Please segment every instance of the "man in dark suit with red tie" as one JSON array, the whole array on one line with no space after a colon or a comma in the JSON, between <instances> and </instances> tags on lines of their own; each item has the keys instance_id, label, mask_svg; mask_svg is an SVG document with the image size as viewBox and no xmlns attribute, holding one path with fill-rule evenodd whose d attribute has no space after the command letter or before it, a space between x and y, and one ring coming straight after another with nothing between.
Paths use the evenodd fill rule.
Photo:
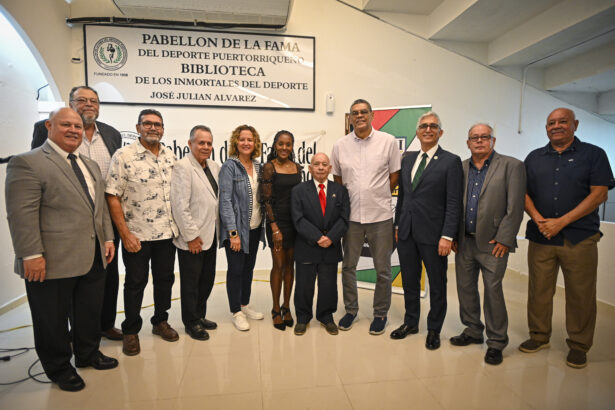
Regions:
<instances>
[{"instance_id":1,"label":"man in dark suit with red tie","mask_svg":"<svg viewBox=\"0 0 615 410\"><path fill-rule=\"evenodd\" d=\"M338 335L338 329L333 319L333 314L337 308L338 295L337 288L337 267L342 258L341 238L347 230L350 207L348 193L345 187L327 179L331 169L329 159L325 153L317 153L312 159L309 168L314 180L307 181L294 187L291 196L291 210L292 218L298 234L295 241L294 256L296 263L296 280L294 301L296 310L297 322L294 331L296 335L303 335L307 329L307 325L313 316L312 309L316 276L318 276L318 291L316 316L329 334Z\"/></svg>"},{"instance_id":2,"label":"man in dark suit with red tie","mask_svg":"<svg viewBox=\"0 0 615 410\"><path fill-rule=\"evenodd\" d=\"M442 149L437 143L443 133L441 122L437 114L429 111L421 116L417 124L417 136L421 144L421 151L410 151L402 160L399 187L399 193L395 215L395 236L398 241L398 252L400 261L405 304L404 324L390 334L392 339L402 339L411 334L417 333L420 314L420 281L423 261L429 279L430 309L427 319L428 334L426 341L426 349L433 350L440 348L440 333L447 310L446 286L447 280L447 258L450 253L453 239L456 239L462 205L463 183L463 172L460 157Z\"/></svg>"}]
</instances>

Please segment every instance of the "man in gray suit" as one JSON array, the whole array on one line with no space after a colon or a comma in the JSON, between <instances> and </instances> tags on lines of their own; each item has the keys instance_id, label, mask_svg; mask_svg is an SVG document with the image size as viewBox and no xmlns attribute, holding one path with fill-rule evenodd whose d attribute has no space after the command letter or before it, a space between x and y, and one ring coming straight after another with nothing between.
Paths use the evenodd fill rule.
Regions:
<instances>
[{"instance_id":1,"label":"man in gray suit","mask_svg":"<svg viewBox=\"0 0 615 410\"><path fill-rule=\"evenodd\" d=\"M185 326L186 333L196 340L207 340L209 336L207 330L217 329L217 323L206 319L207 301L214 284L217 249L217 232L219 232L218 195L218 177L220 166L210 158L213 147L213 137L209 128L203 125L197 125L191 129L188 145L191 151L175 164L171 180L171 204L173 217L179 229L179 235L174 238L173 242L178 251L180 274L182 320Z\"/></svg>"},{"instance_id":2,"label":"man in gray suit","mask_svg":"<svg viewBox=\"0 0 615 410\"><path fill-rule=\"evenodd\" d=\"M24 278L32 317L36 351L47 376L63 390L76 391L83 389L85 384L69 361L74 351L76 367L93 367L100 370L115 368L118 364L117 360L103 355L99 350L100 334L100 317L105 281L105 268L114 255L113 234L110 217L104 195L105 184L97 164L83 155L74 155L82 141L83 124L79 114L70 108L62 108L52 113L46 124L50 138L39 148L15 157L9 162L5 184L7 216L16 257L15 271ZM72 315L72 351L69 338L68 316Z\"/></svg>"},{"instance_id":3,"label":"man in gray suit","mask_svg":"<svg viewBox=\"0 0 615 410\"><path fill-rule=\"evenodd\" d=\"M456 275L461 321L466 327L463 333L450 339L451 344L458 346L483 343L483 331L485 327L480 319L480 298L478 290L478 271L482 269L484 288L484 311L488 349L484 359L487 364L498 365L503 361L502 351L508 343L507 327L508 320L502 286L502 282L506 268L509 252L513 252L517 245L516 238L523 216L526 180L525 169L522 162L514 158L502 155L494 151L495 140L493 129L489 124L479 123L472 126L468 133L467 145L471 152L471 157L463 162L465 192L463 201L464 209L460 224L458 243L454 243Z\"/></svg>"}]
</instances>

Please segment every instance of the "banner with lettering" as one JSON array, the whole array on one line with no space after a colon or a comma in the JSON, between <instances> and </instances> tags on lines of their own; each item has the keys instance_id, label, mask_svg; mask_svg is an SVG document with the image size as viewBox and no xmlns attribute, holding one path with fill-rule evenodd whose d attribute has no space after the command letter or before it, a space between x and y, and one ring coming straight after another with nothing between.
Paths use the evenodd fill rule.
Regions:
<instances>
[{"instance_id":1,"label":"banner with lettering","mask_svg":"<svg viewBox=\"0 0 615 410\"><path fill-rule=\"evenodd\" d=\"M166 29L134 26L84 25L84 43L86 70L86 84L98 90L101 103L114 104L221 106L225 107L297 110L314 110L315 80L314 68L315 38L310 37L180 29Z\"/></svg>"}]
</instances>

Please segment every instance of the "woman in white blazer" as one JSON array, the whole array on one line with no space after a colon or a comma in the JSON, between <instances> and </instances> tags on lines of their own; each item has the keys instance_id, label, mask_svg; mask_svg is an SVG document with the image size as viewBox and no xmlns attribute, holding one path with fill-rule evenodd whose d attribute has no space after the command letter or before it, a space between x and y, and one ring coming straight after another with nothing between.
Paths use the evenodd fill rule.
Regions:
<instances>
[{"instance_id":1,"label":"woman in white blazer","mask_svg":"<svg viewBox=\"0 0 615 410\"><path fill-rule=\"evenodd\" d=\"M182 320L188 335L197 340L206 340L210 337L207 331L218 327L215 322L206 319L206 304L214 283L217 248L217 234L219 230L218 203L218 177L220 166L210 159L213 147L213 137L209 128L203 125L196 125L191 131L188 143L191 152L178 161L174 168L171 183L171 199L172 213L181 234L172 241L178 249L178 257L180 272Z\"/></svg>"}]
</instances>

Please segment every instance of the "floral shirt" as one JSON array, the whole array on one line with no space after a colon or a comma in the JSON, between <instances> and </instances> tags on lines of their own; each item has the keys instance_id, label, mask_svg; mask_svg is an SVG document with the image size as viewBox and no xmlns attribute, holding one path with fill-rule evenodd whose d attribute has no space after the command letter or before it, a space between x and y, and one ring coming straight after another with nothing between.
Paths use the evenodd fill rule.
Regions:
<instances>
[{"instance_id":1,"label":"floral shirt","mask_svg":"<svg viewBox=\"0 0 615 410\"><path fill-rule=\"evenodd\" d=\"M173 167L177 159L172 151L161 145L158 157L148 150L138 140L132 144L119 149L112 157L106 183L106 193L120 198L126 223L130 231L141 241L150 241L168 239L178 236L178 229L172 215L170 199L170 185Z\"/></svg>"}]
</instances>

